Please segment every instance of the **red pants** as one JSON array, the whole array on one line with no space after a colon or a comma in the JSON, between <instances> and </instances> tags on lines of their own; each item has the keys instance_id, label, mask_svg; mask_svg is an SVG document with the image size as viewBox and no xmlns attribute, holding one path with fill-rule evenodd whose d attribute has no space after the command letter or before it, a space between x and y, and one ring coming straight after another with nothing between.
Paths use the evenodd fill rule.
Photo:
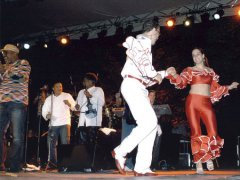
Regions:
<instances>
[{"instance_id":1,"label":"red pants","mask_svg":"<svg viewBox=\"0 0 240 180\"><path fill-rule=\"evenodd\" d=\"M220 156L220 148L222 148L224 143L223 139L221 139L218 135L217 130L217 126L215 113L213 109L210 98L211 97L194 94L189 94L186 100L186 113L189 124L191 131L191 146L193 157L193 161L196 163L200 161L205 162L209 160L210 159L215 159L215 158ZM206 127L207 131L207 135L202 135L200 120L202 120L202 121Z\"/></svg>"}]
</instances>

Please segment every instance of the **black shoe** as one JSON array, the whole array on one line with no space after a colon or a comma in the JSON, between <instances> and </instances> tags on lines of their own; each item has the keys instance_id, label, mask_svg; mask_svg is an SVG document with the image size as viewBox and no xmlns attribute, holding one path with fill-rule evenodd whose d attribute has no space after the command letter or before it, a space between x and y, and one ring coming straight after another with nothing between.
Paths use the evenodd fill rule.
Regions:
<instances>
[{"instance_id":1,"label":"black shoe","mask_svg":"<svg viewBox=\"0 0 240 180\"><path fill-rule=\"evenodd\" d=\"M54 163L50 161L49 161L46 166L45 170L46 172L49 171L57 170L57 165Z\"/></svg>"}]
</instances>

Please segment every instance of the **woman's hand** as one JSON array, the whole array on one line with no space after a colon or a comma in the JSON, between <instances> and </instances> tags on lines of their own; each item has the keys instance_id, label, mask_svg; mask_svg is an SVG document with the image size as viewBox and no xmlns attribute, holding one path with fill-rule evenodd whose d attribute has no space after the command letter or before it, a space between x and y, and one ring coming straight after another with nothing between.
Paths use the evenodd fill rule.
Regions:
<instances>
[{"instance_id":1,"label":"woman's hand","mask_svg":"<svg viewBox=\"0 0 240 180\"><path fill-rule=\"evenodd\" d=\"M231 90L237 88L239 84L238 82L233 82L232 84L228 86L228 89Z\"/></svg>"},{"instance_id":2,"label":"woman's hand","mask_svg":"<svg viewBox=\"0 0 240 180\"><path fill-rule=\"evenodd\" d=\"M174 76L177 74L176 69L174 67L170 67L166 70L167 74Z\"/></svg>"}]
</instances>

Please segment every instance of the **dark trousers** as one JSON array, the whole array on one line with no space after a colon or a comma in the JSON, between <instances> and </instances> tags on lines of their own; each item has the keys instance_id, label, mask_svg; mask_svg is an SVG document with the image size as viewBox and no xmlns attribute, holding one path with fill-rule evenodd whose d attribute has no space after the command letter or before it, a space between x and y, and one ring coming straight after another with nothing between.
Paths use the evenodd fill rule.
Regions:
<instances>
[{"instance_id":1,"label":"dark trousers","mask_svg":"<svg viewBox=\"0 0 240 180\"><path fill-rule=\"evenodd\" d=\"M5 162L6 158L6 141L5 134L10 123L11 123L12 130L13 134L13 142L10 151L10 157L9 155L10 161L10 168L17 169L19 169L23 157L24 141L25 122L26 120L26 110L27 112L26 106L22 103L11 102L7 102L5 103L0 103L0 161L2 165Z\"/></svg>"},{"instance_id":2,"label":"dark trousers","mask_svg":"<svg viewBox=\"0 0 240 180\"><path fill-rule=\"evenodd\" d=\"M157 167L158 169L158 165L160 154L160 147L161 143L162 135L159 136L157 133L156 136L154 143L152 158L152 168L156 169Z\"/></svg>"},{"instance_id":3,"label":"dark trousers","mask_svg":"<svg viewBox=\"0 0 240 180\"><path fill-rule=\"evenodd\" d=\"M83 126L78 128L79 134L78 144L92 145L96 143L97 135L97 134L99 127L91 126L87 127Z\"/></svg>"}]
</instances>

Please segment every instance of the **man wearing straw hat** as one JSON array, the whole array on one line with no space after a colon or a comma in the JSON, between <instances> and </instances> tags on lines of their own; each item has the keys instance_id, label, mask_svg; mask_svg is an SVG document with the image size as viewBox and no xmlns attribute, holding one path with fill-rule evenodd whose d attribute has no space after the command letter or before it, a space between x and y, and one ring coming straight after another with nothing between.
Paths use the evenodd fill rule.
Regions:
<instances>
[{"instance_id":1,"label":"man wearing straw hat","mask_svg":"<svg viewBox=\"0 0 240 180\"><path fill-rule=\"evenodd\" d=\"M11 122L11 124L13 135L13 140L12 145L10 150L9 161L10 162L8 171L13 172L19 172L21 169L21 161L23 156L24 138L24 130L27 111L28 99L28 85L31 68L27 60L20 60L18 56L20 50L15 46L11 44L6 44L1 51L5 60L5 64L0 64L0 76L1 80L0 87L0 170L5 172L6 148L6 143L5 134Z\"/></svg>"}]
</instances>

